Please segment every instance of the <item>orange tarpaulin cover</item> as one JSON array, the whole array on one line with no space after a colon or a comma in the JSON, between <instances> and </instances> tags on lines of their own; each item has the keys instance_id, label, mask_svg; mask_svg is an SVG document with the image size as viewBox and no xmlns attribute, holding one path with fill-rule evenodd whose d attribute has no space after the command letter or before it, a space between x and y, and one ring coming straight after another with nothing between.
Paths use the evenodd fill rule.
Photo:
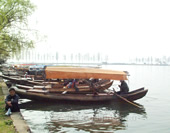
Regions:
<instances>
[{"instance_id":1,"label":"orange tarpaulin cover","mask_svg":"<svg viewBox=\"0 0 170 133\"><path fill-rule=\"evenodd\" d=\"M46 75L46 79L88 79L92 78L97 79L102 79L119 80L126 80L127 78L127 74L125 72L121 71L106 70L102 69L92 68L86 68L70 67L46 67L45 71Z\"/></svg>"}]
</instances>

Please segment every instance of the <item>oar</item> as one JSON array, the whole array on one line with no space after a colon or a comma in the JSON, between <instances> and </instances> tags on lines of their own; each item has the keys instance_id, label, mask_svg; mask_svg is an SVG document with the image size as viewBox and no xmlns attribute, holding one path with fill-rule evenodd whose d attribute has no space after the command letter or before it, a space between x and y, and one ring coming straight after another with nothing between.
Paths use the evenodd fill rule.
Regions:
<instances>
[{"instance_id":1,"label":"oar","mask_svg":"<svg viewBox=\"0 0 170 133\"><path fill-rule=\"evenodd\" d=\"M116 93L116 92L113 87L114 94L120 98L121 99L127 102L128 103L133 105L139 108L143 108L134 103L130 101Z\"/></svg>"}]
</instances>

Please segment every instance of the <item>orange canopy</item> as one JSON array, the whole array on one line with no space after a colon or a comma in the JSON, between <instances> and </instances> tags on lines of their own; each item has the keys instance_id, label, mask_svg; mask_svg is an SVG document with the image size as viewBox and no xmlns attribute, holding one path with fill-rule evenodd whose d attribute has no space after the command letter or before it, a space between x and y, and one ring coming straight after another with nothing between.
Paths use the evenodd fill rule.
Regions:
<instances>
[{"instance_id":1,"label":"orange canopy","mask_svg":"<svg viewBox=\"0 0 170 133\"><path fill-rule=\"evenodd\" d=\"M46 75L46 79L88 79L92 78L97 79L102 79L119 80L127 80L127 74L125 72L121 71L106 70L102 69L92 68L88 68L72 67L46 67L45 72Z\"/></svg>"}]
</instances>

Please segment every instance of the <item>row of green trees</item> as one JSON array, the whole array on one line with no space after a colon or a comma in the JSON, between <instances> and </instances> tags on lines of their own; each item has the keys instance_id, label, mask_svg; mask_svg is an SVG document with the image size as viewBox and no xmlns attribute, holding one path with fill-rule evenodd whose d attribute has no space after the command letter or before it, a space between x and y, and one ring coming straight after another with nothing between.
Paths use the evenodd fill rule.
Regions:
<instances>
[{"instance_id":1,"label":"row of green trees","mask_svg":"<svg viewBox=\"0 0 170 133\"><path fill-rule=\"evenodd\" d=\"M0 63L2 63L6 60L11 56L18 53L23 49L33 47L34 42L33 41L28 35L28 16L32 14L35 9L34 3L33 5L30 1L31 0L0 0Z\"/></svg>"}]
</instances>

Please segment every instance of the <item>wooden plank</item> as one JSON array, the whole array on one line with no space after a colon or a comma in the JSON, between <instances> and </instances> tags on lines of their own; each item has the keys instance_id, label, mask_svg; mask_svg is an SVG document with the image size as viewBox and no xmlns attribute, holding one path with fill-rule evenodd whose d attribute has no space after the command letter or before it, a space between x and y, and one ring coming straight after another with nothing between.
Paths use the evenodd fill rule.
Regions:
<instances>
[{"instance_id":1,"label":"wooden plank","mask_svg":"<svg viewBox=\"0 0 170 133\"><path fill-rule=\"evenodd\" d=\"M40 93L48 93L50 91L46 90L42 90L34 89L29 89L31 90L27 90L27 92L31 92Z\"/></svg>"}]
</instances>

